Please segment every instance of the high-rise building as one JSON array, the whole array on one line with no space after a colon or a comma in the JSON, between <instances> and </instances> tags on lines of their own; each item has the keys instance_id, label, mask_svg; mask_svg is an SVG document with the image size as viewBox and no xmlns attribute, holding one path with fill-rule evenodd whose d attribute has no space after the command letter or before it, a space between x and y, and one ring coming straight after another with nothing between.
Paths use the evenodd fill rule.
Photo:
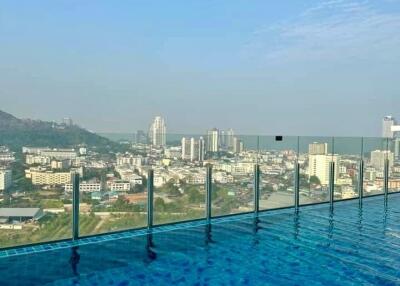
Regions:
<instances>
[{"instance_id":1,"label":"high-rise building","mask_svg":"<svg viewBox=\"0 0 400 286\"><path fill-rule=\"evenodd\" d=\"M212 128L214 129L208 131L207 136L207 152L218 152L219 150L219 130L215 128Z\"/></svg>"},{"instance_id":2,"label":"high-rise building","mask_svg":"<svg viewBox=\"0 0 400 286\"><path fill-rule=\"evenodd\" d=\"M69 126L69 127L73 125L73 120L71 118L67 117L63 118L62 121L63 125L68 126Z\"/></svg>"},{"instance_id":3,"label":"high-rise building","mask_svg":"<svg viewBox=\"0 0 400 286\"><path fill-rule=\"evenodd\" d=\"M234 132L232 128L231 128L227 130L221 130L219 133L219 147L225 150L233 150L233 142Z\"/></svg>"},{"instance_id":4,"label":"high-rise building","mask_svg":"<svg viewBox=\"0 0 400 286\"><path fill-rule=\"evenodd\" d=\"M135 135L135 141L136 143L145 144L147 143L147 137L146 133L142 130L138 130Z\"/></svg>"},{"instance_id":5,"label":"high-rise building","mask_svg":"<svg viewBox=\"0 0 400 286\"><path fill-rule=\"evenodd\" d=\"M316 142L309 144L309 155L326 155L328 152L328 144L326 143L321 143Z\"/></svg>"},{"instance_id":6,"label":"high-rise building","mask_svg":"<svg viewBox=\"0 0 400 286\"><path fill-rule=\"evenodd\" d=\"M233 140L233 152L236 153L241 153L244 149L244 145L242 140L237 137L234 137Z\"/></svg>"},{"instance_id":7,"label":"high-rise building","mask_svg":"<svg viewBox=\"0 0 400 286\"><path fill-rule=\"evenodd\" d=\"M234 131L231 127L230 129L226 131L226 146L228 149L229 150L233 150L234 133Z\"/></svg>"},{"instance_id":8,"label":"high-rise building","mask_svg":"<svg viewBox=\"0 0 400 286\"><path fill-rule=\"evenodd\" d=\"M390 116L386 116L383 118L382 125L382 137L387 138L392 138L394 137L394 133L392 129L393 126L395 126L395 121L394 117Z\"/></svg>"},{"instance_id":9,"label":"high-rise building","mask_svg":"<svg viewBox=\"0 0 400 286\"><path fill-rule=\"evenodd\" d=\"M12 171L7 169L0 169L0 191L2 191L7 190L10 186L11 188L12 182Z\"/></svg>"},{"instance_id":10,"label":"high-rise building","mask_svg":"<svg viewBox=\"0 0 400 286\"><path fill-rule=\"evenodd\" d=\"M182 156L181 154L182 160L190 160L191 156L191 140L184 137L183 137L181 141L181 148Z\"/></svg>"},{"instance_id":11,"label":"high-rise building","mask_svg":"<svg viewBox=\"0 0 400 286\"><path fill-rule=\"evenodd\" d=\"M182 155L182 159L184 160L197 161L203 161L204 159L204 140L201 136L199 140L197 140L194 138L188 139L186 138L182 138L181 143Z\"/></svg>"},{"instance_id":12,"label":"high-rise building","mask_svg":"<svg viewBox=\"0 0 400 286\"><path fill-rule=\"evenodd\" d=\"M389 168L393 167L394 161L394 153L390 151L384 150L376 150L371 152L371 158L370 162L372 167L373 167L378 171L384 171L385 161L387 158L389 161Z\"/></svg>"},{"instance_id":13,"label":"high-rise building","mask_svg":"<svg viewBox=\"0 0 400 286\"><path fill-rule=\"evenodd\" d=\"M205 157L205 141L203 137L200 137L199 140L199 160L200 162L204 161Z\"/></svg>"},{"instance_id":14,"label":"high-rise building","mask_svg":"<svg viewBox=\"0 0 400 286\"><path fill-rule=\"evenodd\" d=\"M166 144L166 126L165 122L163 118L159 116L156 116L153 122L150 127L149 132L149 138L152 145L157 146L165 146Z\"/></svg>"},{"instance_id":15,"label":"high-rise building","mask_svg":"<svg viewBox=\"0 0 400 286\"><path fill-rule=\"evenodd\" d=\"M394 155L396 160L400 160L400 138L396 138L394 142Z\"/></svg>"},{"instance_id":16,"label":"high-rise building","mask_svg":"<svg viewBox=\"0 0 400 286\"><path fill-rule=\"evenodd\" d=\"M192 161L198 160L198 140L196 140L193 138L191 138L190 141L190 153L189 160Z\"/></svg>"},{"instance_id":17,"label":"high-rise building","mask_svg":"<svg viewBox=\"0 0 400 286\"><path fill-rule=\"evenodd\" d=\"M310 179L313 176L317 177L322 185L329 185L329 178L330 162L335 162L334 182L336 182L339 172L339 156L330 154L309 154L309 165L308 174Z\"/></svg>"},{"instance_id":18,"label":"high-rise building","mask_svg":"<svg viewBox=\"0 0 400 286\"><path fill-rule=\"evenodd\" d=\"M225 149L227 147L226 144L226 131L222 130L219 133L219 144L221 148Z\"/></svg>"}]
</instances>

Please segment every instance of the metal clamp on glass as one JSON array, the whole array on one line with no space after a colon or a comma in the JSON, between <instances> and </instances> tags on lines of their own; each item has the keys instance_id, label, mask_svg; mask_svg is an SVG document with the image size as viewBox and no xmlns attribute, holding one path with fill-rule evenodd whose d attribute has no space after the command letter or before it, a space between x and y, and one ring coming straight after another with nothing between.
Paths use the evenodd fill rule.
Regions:
<instances>
[{"instance_id":1,"label":"metal clamp on glass","mask_svg":"<svg viewBox=\"0 0 400 286\"><path fill-rule=\"evenodd\" d=\"M147 185L147 218L148 222L147 225L148 229L151 229L153 226L153 205L154 185L154 172L151 168L148 172Z\"/></svg>"},{"instance_id":2,"label":"metal clamp on glass","mask_svg":"<svg viewBox=\"0 0 400 286\"><path fill-rule=\"evenodd\" d=\"M79 205L80 181L80 177L79 173L73 173L71 176L73 189L72 194L73 198L72 199L73 222L72 223L72 236L73 240L75 240L79 238Z\"/></svg>"}]
</instances>

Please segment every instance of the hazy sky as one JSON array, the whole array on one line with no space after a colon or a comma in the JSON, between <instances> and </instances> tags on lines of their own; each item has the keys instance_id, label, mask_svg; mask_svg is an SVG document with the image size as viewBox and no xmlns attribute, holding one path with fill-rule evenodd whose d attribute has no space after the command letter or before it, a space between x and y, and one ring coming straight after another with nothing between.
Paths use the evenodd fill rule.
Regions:
<instances>
[{"instance_id":1,"label":"hazy sky","mask_svg":"<svg viewBox=\"0 0 400 286\"><path fill-rule=\"evenodd\" d=\"M53 1L30 1L0 0L0 109L20 117L53 120L68 116L81 125L91 130L106 132L132 132L137 129L147 129L150 121L156 114L166 117L168 132L202 132L213 127L225 128L232 127L240 134L332 135L349 135L381 136L381 117L390 113L400 119L400 0L362 1L303 1L230 0L208 1L171 0L149 1L85 1L77 0Z\"/></svg>"}]
</instances>

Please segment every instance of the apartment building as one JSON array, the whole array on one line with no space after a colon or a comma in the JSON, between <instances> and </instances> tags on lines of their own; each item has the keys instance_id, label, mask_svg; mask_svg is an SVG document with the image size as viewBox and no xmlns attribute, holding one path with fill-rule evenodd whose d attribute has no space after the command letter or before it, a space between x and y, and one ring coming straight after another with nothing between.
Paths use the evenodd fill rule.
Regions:
<instances>
[{"instance_id":1,"label":"apartment building","mask_svg":"<svg viewBox=\"0 0 400 286\"><path fill-rule=\"evenodd\" d=\"M8 189L8 188L12 186L12 171L7 169L0 169L0 191L4 191Z\"/></svg>"}]
</instances>

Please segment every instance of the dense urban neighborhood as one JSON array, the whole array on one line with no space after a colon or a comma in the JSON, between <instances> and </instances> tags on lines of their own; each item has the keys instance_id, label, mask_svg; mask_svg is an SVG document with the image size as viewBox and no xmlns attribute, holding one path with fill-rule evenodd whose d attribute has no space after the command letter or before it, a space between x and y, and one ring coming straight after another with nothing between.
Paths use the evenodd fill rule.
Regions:
<instances>
[{"instance_id":1,"label":"dense urban neighborhood","mask_svg":"<svg viewBox=\"0 0 400 286\"><path fill-rule=\"evenodd\" d=\"M361 155L364 161L364 179L362 183L365 196L383 193L385 162L389 163L389 191L400 191L399 139L391 138L391 148L386 147L384 138L371 138L358 142L339 138L334 142L329 138L300 138L276 136L237 136L233 129L226 130L212 129L200 136L167 135L165 120L161 117L156 117L147 132L143 131L136 132L133 140L112 142L102 137L99 145L83 141L75 144L33 145L14 146L9 144L0 146L0 240L1 247L67 238L71 236L72 212L72 174L80 174L80 232L81 236L147 226L147 182L149 169L154 171L154 217L156 225L204 217L205 201L206 166L212 166L212 210L214 216L253 211L254 207L254 167L257 163L260 168L260 209L268 209L292 206L294 202L294 181L296 165L300 165L300 203L304 204L327 201L330 176L330 164L334 162L334 199L344 199L357 197ZM53 123L51 128L57 131L77 128L70 118L66 118L60 123ZM354 148L341 150L340 145L350 145Z\"/></svg>"}]
</instances>

